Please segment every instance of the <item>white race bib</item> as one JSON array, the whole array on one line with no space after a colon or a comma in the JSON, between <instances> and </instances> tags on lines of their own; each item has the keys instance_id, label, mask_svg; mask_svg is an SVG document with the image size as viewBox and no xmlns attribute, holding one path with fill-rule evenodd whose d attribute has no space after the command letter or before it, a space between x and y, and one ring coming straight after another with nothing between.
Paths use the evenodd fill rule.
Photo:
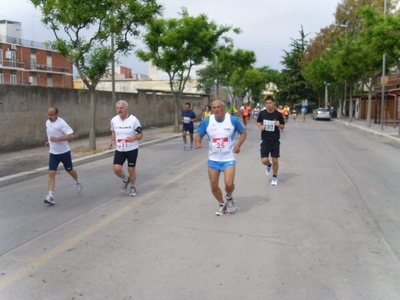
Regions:
<instances>
[{"instance_id":1,"label":"white race bib","mask_svg":"<svg viewBox=\"0 0 400 300\"><path fill-rule=\"evenodd\" d=\"M213 138L211 142L212 142L211 146L213 151L224 152L229 152L230 147L229 138L227 137L222 137L220 138L216 137L218 138Z\"/></svg>"},{"instance_id":2,"label":"white race bib","mask_svg":"<svg viewBox=\"0 0 400 300\"><path fill-rule=\"evenodd\" d=\"M188 117L183 117L184 123L190 123L190 118Z\"/></svg>"},{"instance_id":3,"label":"white race bib","mask_svg":"<svg viewBox=\"0 0 400 300\"><path fill-rule=\"evenodd\" d=\"M271 131L271 132L275 131L275 121L265 120L263 120L263 124L265 129L263 130L267 131Z\"/></svg>"},{"instance_id":4,"label":"white race bib","mask_svg":"<svg viewBox=\"0 0 400 300\"><path fill-rule=\"evenodd\" d=\"M131 143L127 140L129 139L117 139L117 147L119 148L123 148L128 147L128 143Z\"/></svg>"}]
</instances>

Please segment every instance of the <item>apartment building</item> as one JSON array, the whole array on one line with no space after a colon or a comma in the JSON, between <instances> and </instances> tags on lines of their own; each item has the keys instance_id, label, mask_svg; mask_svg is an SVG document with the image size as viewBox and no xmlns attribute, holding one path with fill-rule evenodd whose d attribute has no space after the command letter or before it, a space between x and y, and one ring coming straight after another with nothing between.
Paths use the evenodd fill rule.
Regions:
<instances>
[{"instance_id":1,"label":"apartment building","mask_svg":"<svg viewBox=\"0 0 400 300\"><path fill-rule=\"evenodd\" d=\"M43 43L32 41L22 39L22 33L21 22L6 20L0 20L0 84L26 85L35 86L52 87L73 88L73 73L72 64L66 58Z\"/></svg>"}]
</instances>

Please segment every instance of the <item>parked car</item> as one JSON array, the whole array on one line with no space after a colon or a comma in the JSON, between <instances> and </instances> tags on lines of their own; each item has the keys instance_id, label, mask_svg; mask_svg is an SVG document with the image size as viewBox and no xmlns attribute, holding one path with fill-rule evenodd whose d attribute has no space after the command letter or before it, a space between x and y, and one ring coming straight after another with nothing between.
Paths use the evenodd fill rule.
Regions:
<instances>
[{"instance_id":1,"label":"parked car","mask_svg":"<svg viewBox=\"0 0 400 300\"><path fill-rule=\"evenodd\" d=\"M319 119L330 120L331 118L330 112L329 109L325 108L318 108L314 110L313 115L313 119L317 120Z\"/></svg>"}]
</instances>

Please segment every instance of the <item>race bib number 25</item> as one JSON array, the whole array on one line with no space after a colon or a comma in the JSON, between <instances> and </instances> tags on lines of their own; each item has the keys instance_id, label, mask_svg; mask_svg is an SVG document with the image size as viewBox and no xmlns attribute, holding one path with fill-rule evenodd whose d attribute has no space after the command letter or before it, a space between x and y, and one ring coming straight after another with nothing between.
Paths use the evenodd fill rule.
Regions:
<instances>
[{"instance_id":1,"label":"race bib number 25","mask_svg":"<svg viewBox=\"0 0 400 300\"><path fill-rule=\"evenodd\" d=\"M229 141L228 137L224 137L222 138L214 138L212 139L212 143L214 148L223 152L228 151L229 151L228 142Z\"/></svg>"}]
</instances>

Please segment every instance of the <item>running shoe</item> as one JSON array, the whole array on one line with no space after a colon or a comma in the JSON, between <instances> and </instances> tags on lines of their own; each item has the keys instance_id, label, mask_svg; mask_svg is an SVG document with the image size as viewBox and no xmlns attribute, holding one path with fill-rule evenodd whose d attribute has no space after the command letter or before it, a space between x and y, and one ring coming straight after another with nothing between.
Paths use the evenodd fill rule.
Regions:
<instances>
[{"instance_id":1,"label":"running shoe","mask_svg":"<svg viewBox=\"0 0 400 300\"><path fill-rule=\"evenodd\" d=\"M271 181L271 186L276 186L278 183L278 181L276 177L273 177Z\"/></svg>"},{"instance_id":2,"label":"running shoe","mask_svg":"<svg viewBox=\"0 0 400 300\"><path fill-rule=\"evenodd\" d=\"M76 183L76 190L79 195L81 193L83 189L82 185L80 181L79 181L77 182Z\"/></svg>"},{"instance_id":3,"label":"running shoe","mask_svg":"<svg viewBox=\"0 0 400 300\"><path fill-rule=\"evenodd\" d=\"M271 162L269 167L268 165L266 168L266 175L269 176L271 174L272 164Z\"/></svg>"},{"instance_id":4,"label":"running shoe","mask_svg":"<svg viewBox=\"0 0 400 300\"><path fill-rule=\"evenodd\" d=\"M44 203L51 204L49 205L54 205L55 203L55 201L53 195L48 194L45 198L44 201Z\"/></svg>"},{"instance_id":5,"label":"running shoe","mask_svg":"<svg viewBox=\"0 0 400 300\"><path fill-rule=\"evenodd\" d=\"M221 204L220 203L219 209L216 213L217 216L221 216L225 214L226 212L227 214L227 207L225 203Z\"/></svg>"},{"instance_id":6,"label":"running shoe","mask_svg":"<svg viewBox=\"0 0 400 300\"><path fill-rule=\"evenodd\" d=\"M185 145L184 144L183 151L186 151L187 150L187 146Z\"/></svg>"},{"instance_id":7,"label":"running shoe","mask_svg":"<svg viewBox=\"0 0 400 300\"><path fill-rule=\"evenodd\" d=\"M190 150L193 150L193 145L191 145L190 148Z\"/></svg>"},{"instance_id":8,"label":"running shoe","mask_svg":"<svg viewBox=\"0 0 400 300\"><path fill-rule=\"evenodd\" d=\"M133 186L131 186L130 189L130 196L134 197L135 196L137 195L136 190L137 189Z\"/></svg>"},{"instance_id":9,"label":"running shoe","mask_svg":"<svg viewBox=\"0 0 400 300\"><path fill-rule=\"evenodd\" d=\"M125 192L126 191L128 186L130 182L130 178L129 177L125 180L123 180L123 183L121 187L121 192Z\"/></svg>"},{"instance_id":10,"label":"running shoe","mask_svg":"<svg viewBox=\"0 0 400 300\"><path fill-rule=\"evenodd\" d=\"M227 211L230 213L234 212L235 208L235 204L234 203L232 195L231 197L227 197L226 195L227 205Z\"/></svg>"}]
</instances>

